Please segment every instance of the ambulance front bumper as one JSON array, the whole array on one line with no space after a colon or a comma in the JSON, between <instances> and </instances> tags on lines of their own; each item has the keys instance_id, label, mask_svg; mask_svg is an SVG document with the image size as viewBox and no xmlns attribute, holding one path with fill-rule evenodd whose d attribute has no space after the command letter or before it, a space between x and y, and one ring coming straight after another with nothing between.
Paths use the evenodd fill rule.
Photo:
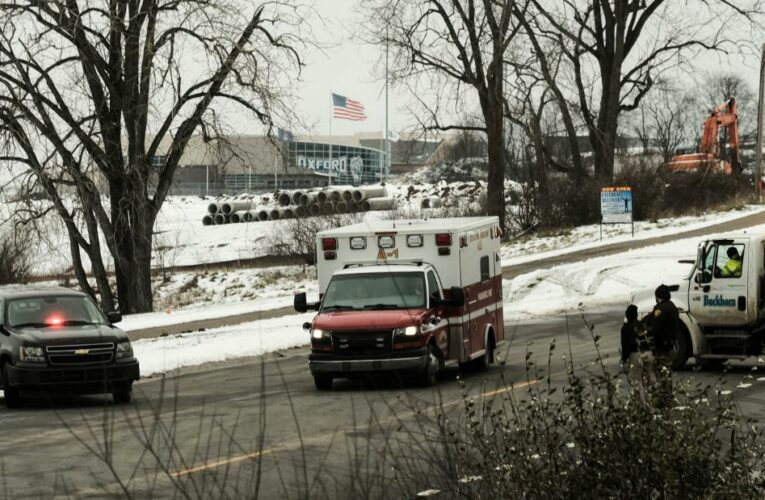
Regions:
<instances>
[{"instance_id":1,"label":"ambulance front bumper","mask_svg":"<svg viewBox=\"0 0 765 500\"><path fill-rule=\"evenodd\" d=\"M332 375L341 376L358 373L402 371L419 372L426 368L428 360L428 353L426 348L409 351L395 355L388 355L384 357L370 357L349 359L345 356L338 356L330 354L324 354L312 353L309 357L309 366L312 374Z\"/></svg>"}]
</instances>

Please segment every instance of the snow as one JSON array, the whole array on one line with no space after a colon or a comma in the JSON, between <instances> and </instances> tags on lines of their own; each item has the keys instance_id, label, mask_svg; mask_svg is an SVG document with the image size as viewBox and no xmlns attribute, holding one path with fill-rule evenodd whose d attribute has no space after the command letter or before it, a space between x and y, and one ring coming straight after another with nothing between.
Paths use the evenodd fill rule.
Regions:
<instances>
[{"instance_id":1,"label":"snow","mask_svg":"<svg viewBox=\"0 0 765 500\"><path fill-rule=\"evenodd\" d=\"M140 363L142 377L176 370L182 367L195 366L213 362L258 355L308 344L309 340L308 334L301 326L303 322L310 321L315 313L305 313L249 323L201 332L190 333L135 341L132 344L135 355Z\"/></svg>"},{"instance_id":2,"label":"snow","mask_svg":"<svg viewBox=\"0 0 765 500\"><path fill-rule=\"evenodd\" d=\"M503 266L526 263L581 250L590 249L614 243L643 240L697 229L726 222L757 213L765 212L765 205L749 205L739 209L722 212L712 212L707 214L660 219L654 222L646 221L635 222L635 235L633 239L630 225L603 225L603 241L600 240L600 225L596 224L578 227L553 236L539 236L517 239L502 246L501 253Z\"/></svg>"},{"instance_id":3,"label":"snow","mask_svg":"<svg viewBox=\"0 0 765 500\"><path fill-rule=\"evenodd\" d=\"M660 284L677 284L691 273L691 265L677 261L695 259L697 245L701 238L694 237L611 255L553 267L524 274L503 282L505 318L515 321L575 311L581 305L587 312L635 302L643 313L648 311L654 303L654 289ZM748 232L765 232L765 225L751 227Z\"/></svg>"}]
</instances>

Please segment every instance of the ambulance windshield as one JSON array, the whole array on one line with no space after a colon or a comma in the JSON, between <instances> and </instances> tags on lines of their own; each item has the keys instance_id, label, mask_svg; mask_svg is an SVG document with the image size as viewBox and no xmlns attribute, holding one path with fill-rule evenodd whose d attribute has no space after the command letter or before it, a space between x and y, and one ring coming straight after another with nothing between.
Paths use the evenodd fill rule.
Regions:
<instances>
[{"instance_id":1,"label":"ambulance windshield","mask_svg":"<svg viewBox=\"0 0 765 500\"><path fill-rule=\"evenodd\" d=\"M327 288L322 305L321 310L326 311L390 309L408 309L425 307L426 299L425 290L426 290L424 273L418 272L400 272L398 273L364 273L349 275L341 275L333 277Z\"/></svg>"}]
</instances>

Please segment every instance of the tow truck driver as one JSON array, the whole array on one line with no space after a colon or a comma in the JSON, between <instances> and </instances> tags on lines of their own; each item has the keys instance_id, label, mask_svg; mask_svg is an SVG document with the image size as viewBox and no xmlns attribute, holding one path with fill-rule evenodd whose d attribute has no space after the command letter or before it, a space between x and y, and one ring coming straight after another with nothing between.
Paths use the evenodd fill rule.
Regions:
<instances>
[{"instance_id":1,"label":"tow truck driver","mask_svg":"<svg viewBox=\"0 0 765 500\"><path fill-rule=\"evenodd\" d=\"M727 255L729 259L725 265L720 270L720 276L724 278L741 277L742 271L742 259L736 247L732 246L727 249Z\"/></svg>"}]
</instances>

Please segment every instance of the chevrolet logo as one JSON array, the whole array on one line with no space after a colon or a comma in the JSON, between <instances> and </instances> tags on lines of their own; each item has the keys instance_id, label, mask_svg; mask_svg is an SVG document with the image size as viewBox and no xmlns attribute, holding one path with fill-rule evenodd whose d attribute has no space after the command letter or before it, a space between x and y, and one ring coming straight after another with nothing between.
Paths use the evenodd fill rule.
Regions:
<instances>
[{"instance_id":1,"label":"chevrolet logo","mask_svg":"<svg viewBox=\"0 0 765 500\"><path fill-rule=\"evenodd\" d=\"M89 354L89 349L78 349L74 351L75 356L76 355L85 355Z\"/></svg>"}]
</instances>

